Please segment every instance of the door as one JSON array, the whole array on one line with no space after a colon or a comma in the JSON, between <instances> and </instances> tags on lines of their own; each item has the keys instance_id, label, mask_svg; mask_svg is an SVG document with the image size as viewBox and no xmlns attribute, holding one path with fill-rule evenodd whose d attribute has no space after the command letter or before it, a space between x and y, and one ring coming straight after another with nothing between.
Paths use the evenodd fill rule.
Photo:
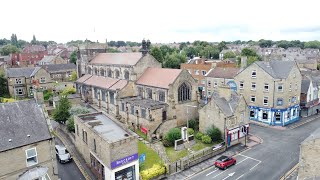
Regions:
<instances>
[{"instance_id":1,"label":"door","mask_svg":"<svg viewBox=\"0 0 320 180\"><path fill-rule=\"evenodd\" d=\"M231 134L228 134L227 138L227 142L228 146L230 146L231 138Z\"/></svg>"},{"instance_id":2,"label":"door","mask_svg":"<svg viewBox=\"0 0 320 180\"><path fill-rule=\"evenodd\" d=\"M167 115L166 111L163 111L162 114L162 120L166 120L167 119Z\"/></svg>"}]
</instances>

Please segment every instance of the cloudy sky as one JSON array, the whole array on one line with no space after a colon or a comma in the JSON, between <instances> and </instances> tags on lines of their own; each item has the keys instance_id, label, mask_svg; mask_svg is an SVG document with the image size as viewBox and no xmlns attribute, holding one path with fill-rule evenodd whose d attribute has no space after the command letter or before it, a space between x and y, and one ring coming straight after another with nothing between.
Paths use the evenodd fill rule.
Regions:
<instances>
[{"instance_id":1,"label":"cloudy sky","mask_svg":"<svg viewBox=\"0 0 320 180\"><path fill-rule=\"evenodd\" d=\"M12 33L17 34L18 38L30 41L35 33L37 40L52 40L65 43L71 40L82 39L89 39L95 41L105 42L105 39L112 40L119 40L140 41L144 38L149 39L153 42L175 42L201 40L211 41L253 40L266 39L279 40L283 39L292 40L297 39L305 41L320 39L320 3L315 0L270 0L266 1L256 0L160 0L156 1L148 0L5 0L0 3L1 8L0 13L0 37L9 39Z\"/></svg>"}]
</instances>

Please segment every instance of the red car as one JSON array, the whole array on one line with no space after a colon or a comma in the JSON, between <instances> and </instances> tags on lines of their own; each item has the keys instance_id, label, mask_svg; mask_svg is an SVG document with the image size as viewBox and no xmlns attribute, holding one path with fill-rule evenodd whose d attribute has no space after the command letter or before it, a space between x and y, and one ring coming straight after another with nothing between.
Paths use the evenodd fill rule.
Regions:
<instances>
[{"instance_id":1,"label":"red car","mask_svg":"<svg viewBox=\"0 0 320 180\"><path fill-rule=\"evenodd\" d=\"M236 164L236 159L232 157L224 156L219 157L217 160L216 160L214 164L216 168L217 167L221 169L225 169L224 170L228 167Z\"/></svg>"}]
</instances>

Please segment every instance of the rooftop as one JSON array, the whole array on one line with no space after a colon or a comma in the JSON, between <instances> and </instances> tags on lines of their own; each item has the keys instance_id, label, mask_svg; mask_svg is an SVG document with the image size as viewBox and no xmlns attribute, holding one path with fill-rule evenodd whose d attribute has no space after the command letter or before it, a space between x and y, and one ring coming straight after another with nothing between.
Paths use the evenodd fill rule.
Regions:
<instances>
[{"instance_id":1,"label":"rooftop","mask_svg":"<svg viewBox=\"0 0 320 180\"><path fill-rule=\"evenodd\" d=\"M87 75L87 74L83 76L76 81L77 83L81 83L89 86L93 86L98 87L104 89L108 89L113 90L122 89L126 86L128 82L127 80L111 78L109 77L100 76L92 75Z\"/></svg>"},{"instance_id":2,"label":"rooftop","mask_svg":"<svg viewBox=\"0 0 320 180\"><path fill-rule=\"evenodd\" d=\"M169 105L163 102L157 101L150 99L143 99L140 97L136 97L136 96L134 97L126 97L121 99L121 101L127 102L135 106L139 106L152 109L157 109L161 108L165 106L167 106Z\"/></svg>"},{"instance_id":3,"label":"rooftop","mask_svg":"<svg viewBox=\"0 0 320 180\"><path fill-rule=\"evenodd\" d=\"M40 67L27 67L25 68L9 68L6 70L7 76L8 77L30 77L34 76L36 72L37 72L42 68Z\"/></svg>"},{"instance_id":4,"label":"rooftop","mask_svg":"<svg viewBox=\"0 0 320 180\"><path fill-rule=\"evenodd\" d=\"M296 62L294 61L285 61L273 60L269 62L263 61L256 61L255 63L274 78L281 79L286 79L290 73L293 67L296 66Z\"/></svg>"},{"instance_id":5,"label":"rooftop","mask_svg":"<svg viewBox=\"0 0 320 180\"><path fill-rule=\"evenodd\" d=\"M239 104L240 96L233 92L232 91L231 97L229 101L227 100L223 97L221 97L217 94L213 94L212 97L212 101L216 102L215 103L227 117L232 116L237 108Z\"/></svg>"},{"instance_id":6,"label":"rooftop","mask_svg":"<svg viewBox=\"0 0 320 180\"><path fill-rule=\"evenodd\" d=\"M212 69L206 74L206 77L222 78L226 78L233 79L237 74L240 70L239 68L227 67L226 68L220 67L216 67Z\"/></svg>"},{"instance_id":7,"label":"rooftop","mask_svg":"<svg viewBox=\"0 0 320 180\"><path fill-rule=\"evenodd\" d=\"M42 66L50 73L59 72L71 71L75 71L76 69L76 65L72 63L68 63L70 64L50 64Z\"/></svg>"},{"instance_id":8,"label":"rooftop","mask_svg":"<svg viewBox=\"0 0 320 180\"><path fill-rule=\"evenodd\" d=\"M123 129L117 124L108 117L105 115L101 113L93 113L95 114L81 115L78 117L87 125L99 134L105 140L110 143L119 141L127 138L133 135L131 135Z\"/></svg>"},{"instance_id":9,"label":"rooftop","mask_svg":"<svg viewBox=\"0 0 320 180\"><path fill-rule=\"evenodd\" d=\"M90 64L102 64L119 65L134 65L143 57L141 53L140 52L136 52L134 53L100 53L96 56L90 61Z\"/></svg>"},{"instance_id":10,"label":"rooftop","mask_svg":"<svg viewBox=\"0 0 320 180\"><path fill-rule=\"evenodd\" d=\"M52 139L47 125L47 122L41 109L35 102L34 100L27 100L25 101L19 101L11 103L0 103L0 138L0 152L31 144L42 141Z\"/></svg>"}]
</instances>

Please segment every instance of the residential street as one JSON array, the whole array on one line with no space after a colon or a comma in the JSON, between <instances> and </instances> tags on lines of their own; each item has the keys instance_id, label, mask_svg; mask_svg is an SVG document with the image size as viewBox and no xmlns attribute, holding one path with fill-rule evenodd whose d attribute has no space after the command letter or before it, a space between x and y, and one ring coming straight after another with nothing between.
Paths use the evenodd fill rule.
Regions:
<instances>
[{"instance_id":1,"label":"residential street","mask_svg":"<svg viewBox=\"0 0 320 180\"><path fill-rule=\"evenodd\" d=\"M57 162L58 166L58 170L59 176L61 179L62 180L85 180L85 179L80 171L74 161L72 161L72 162L64 164ZM57 138L55 138L55 143L61 145L63 143Z\"/></svg>"},{"instance_id":2,"label":"residential street","mask_svg":"<svg viewBox=\"0 0 320 180\"><path fill-rule=\"evenodd\" d=\"M224 171L217 169L214 167L207 169L191 177L192 180L218 179L227 180L236 180L241 179L250 180L263 179L274 180L278 179L298 162L300 149L299 144L320 126L320 118L294 129L290 129L282 130L257 126L252 124L251 127L251 133L258 136L263 139L263 143L254 147L235 156L237 160L237 164Z\"/></svg>"}]
</instances>

